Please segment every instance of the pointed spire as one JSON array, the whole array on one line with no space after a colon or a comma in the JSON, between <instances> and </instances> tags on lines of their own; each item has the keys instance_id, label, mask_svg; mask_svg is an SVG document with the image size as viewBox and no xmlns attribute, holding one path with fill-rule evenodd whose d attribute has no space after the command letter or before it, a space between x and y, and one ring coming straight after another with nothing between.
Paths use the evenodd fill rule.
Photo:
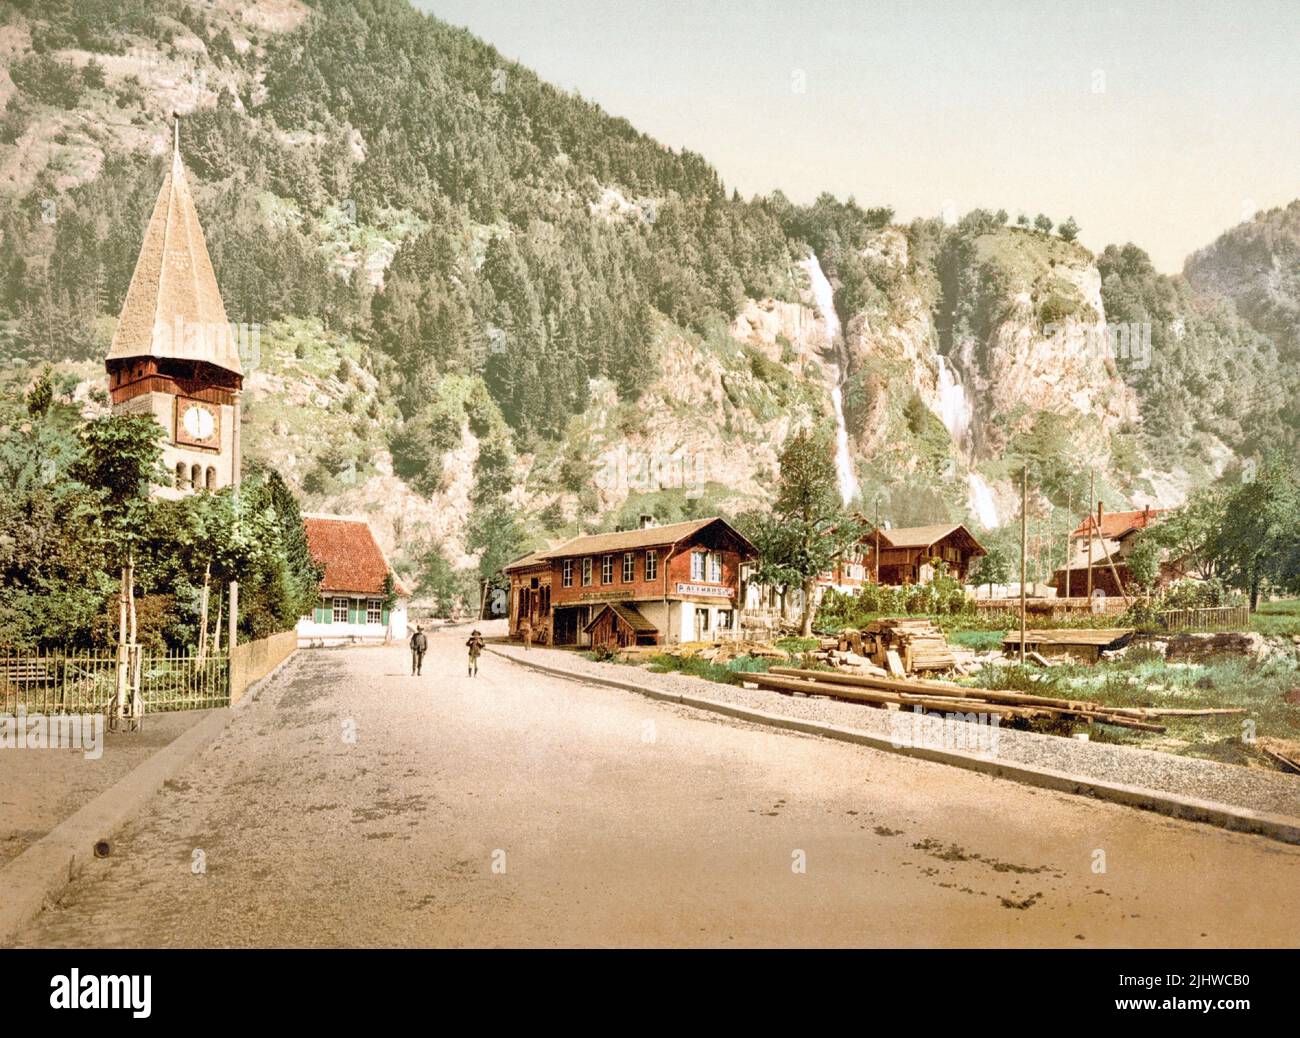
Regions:
<instances>
[{"instance_id":1,"label":"pointed spire","mask_svg":"<svg viewBox=\"0 0 1300 1038\"><path fill-rule=\"evenodd\" d=\"M161 189L145 235L107 359L114 360L146 356L202 361L242 375L236 337L232 335L179 151L179 117L173 113L173 159Z\"/></svg>"}]
</instances>

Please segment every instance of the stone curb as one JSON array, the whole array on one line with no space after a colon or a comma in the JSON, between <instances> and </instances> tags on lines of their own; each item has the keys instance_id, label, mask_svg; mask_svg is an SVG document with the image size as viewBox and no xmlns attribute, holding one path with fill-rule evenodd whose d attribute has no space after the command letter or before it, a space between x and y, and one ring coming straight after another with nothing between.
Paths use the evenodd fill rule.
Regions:
<instances>
[{"instance_id":1,"label":"stone curb","mask_svg":"<svg viewBox=\"0 0 1300 1038\"><path fill-rule=\"evenodd\" d=\"M1263 836L1290 844L1300 844L1300 819L1139 787L973 754L902 743L874 733L747 708L690 695L670 693L623 681L591 676L515 657L488 646L489 652L517 665L582 683L610 687L783 730L824 737L923 760L945 764L1041 788L1104 800L1177 818Z\"/></svg>"},{"instance_id":2,"label":"stone curb","mask_svg":"<svg viewBox=\"0 0 1300 1038\"><path fill-rule=\"evenodd\" d=\"M296 656L295 651L251 687L234 707L216 708L212 714L190 728L57 826L0 870L0 947L14 947L21 929L41 912L93 859L96 842L109 839L132 819L159 789L217 738L235 716Z\"/></svg>"}]
</instances>

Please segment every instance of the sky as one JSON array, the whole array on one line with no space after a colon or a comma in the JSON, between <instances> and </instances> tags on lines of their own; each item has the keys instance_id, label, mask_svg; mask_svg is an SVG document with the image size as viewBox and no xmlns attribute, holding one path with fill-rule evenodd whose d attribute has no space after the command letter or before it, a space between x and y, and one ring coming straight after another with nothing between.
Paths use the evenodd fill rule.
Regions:
<instances>
[{"instance_id":1,"label":"sky","mask_svg":"<svg viewBox=\"0 0 1300 1038\"><path fill-rule=\"evenodd\" d=\"M746 197L779 189L796 202L810 202L822 191L896 209L898 220L985 208L1076 220L1090 249L1132 240L1147 250L1160 271L1177 272L1187 255L1260 210L1300 198L1300 1L1280 0L1065 3L1006 0L572 0L416 0L415 6L468 29L559 87L580 93L665 144L699 152Z\"/></svg>"}]
</instances>

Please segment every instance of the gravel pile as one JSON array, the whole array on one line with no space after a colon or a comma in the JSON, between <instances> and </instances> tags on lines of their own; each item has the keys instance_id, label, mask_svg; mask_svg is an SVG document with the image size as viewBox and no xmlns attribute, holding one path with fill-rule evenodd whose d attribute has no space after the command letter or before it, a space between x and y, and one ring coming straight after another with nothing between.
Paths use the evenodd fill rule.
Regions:
<instances>
[{"instance_id":1,"label":"gravel pile","mask_svg":"<svg viewBox=\"0 0 1300 1038\"><path fill-rule=\"evenodd\" d=\"M1300 777L1119 745L1087 742L1054 736L1005 729L998 732L997 755L999 759L1068 773L1095 780L1116 782L1300 819ZM568 650L528 649L506 644L490 647L503 655L566 670L571 674L631 683L675 695L688 695L796 718L851 728L889 737L896 731L898 713L830 699L791 696L767 690L746 689L677 673L656 674L641 666L596 663Z\"/></svg>"}]
</instances>

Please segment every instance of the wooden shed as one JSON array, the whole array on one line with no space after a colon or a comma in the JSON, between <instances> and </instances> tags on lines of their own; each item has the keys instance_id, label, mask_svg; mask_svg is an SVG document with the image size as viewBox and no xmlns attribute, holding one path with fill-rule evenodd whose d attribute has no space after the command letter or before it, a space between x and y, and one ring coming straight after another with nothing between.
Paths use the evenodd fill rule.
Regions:
<instances>
[{"instance_id":1,"label":"wooden shed","mask_svg":"<svg viewBox=\"0 0 1300 1038\"><path fill-rule=\"evenodd\" d=\"M1044 656L1068 656L1085 662L1094 663L1098 661L1103 651L1114 651L1128 645L1135 633L1134 628L1112 629L1073 629L1027 630L1025 634L1025 652L1037 652ZM1010 630L1003 639L1003 651L1008 655L1018 653L1020 646L1020 630Z\"/></svg>"},{"instance_id":2,"label":"wooden shed","mask_svg":"<svg viewBox=\"0 0 1300 1038\"><path fill-rule=\"evenodd\" d=\"M608 603L600 608L583 630L590 636L592 646L602 646L612 649L640 645L656 645L659 640L659 631L632 603Z\"/></svg>"}]
</instances>

